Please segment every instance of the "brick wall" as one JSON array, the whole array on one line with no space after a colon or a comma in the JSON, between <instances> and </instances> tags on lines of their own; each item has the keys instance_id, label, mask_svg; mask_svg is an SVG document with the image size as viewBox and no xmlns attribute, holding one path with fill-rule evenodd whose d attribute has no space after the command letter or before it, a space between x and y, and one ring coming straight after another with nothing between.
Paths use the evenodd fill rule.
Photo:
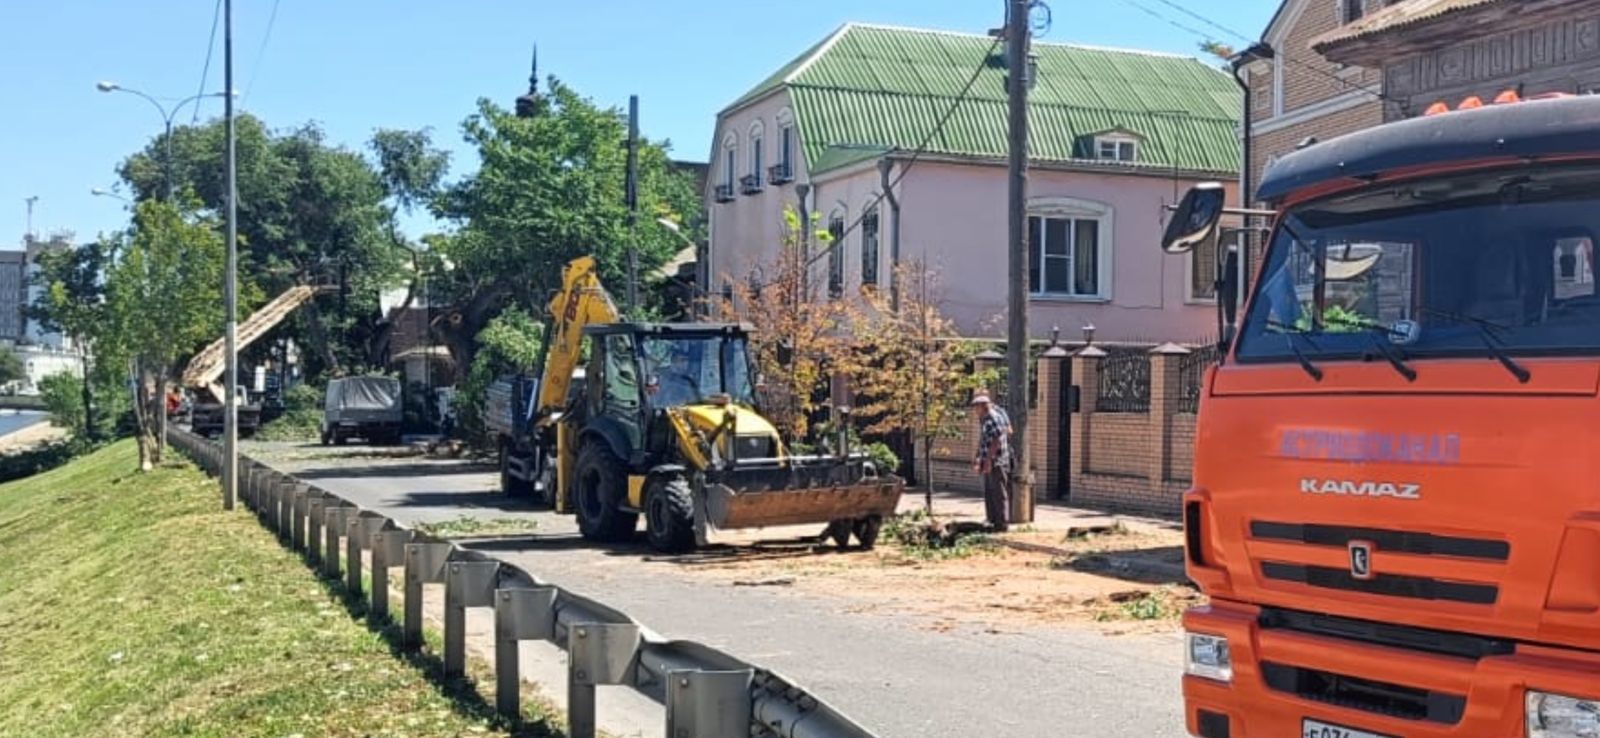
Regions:
<instances>
[{"instance_id":1,"label":"brick wall","mask_svg":"<svg viewBox=\"0 0 1600 738\"><path fill-rule=\"evenodd\" d=\"M1377 98L1369 98L1354 107L1309 119L1299 123L1253 136L1252 161L1255 177L1253 181L1259 184L1265 170L1273 158L1293 152L1298 144L1309 137L1324 141L1349 133L1378 125L1383 122L1383 106Z\"/></svg>"},{"instance_id":2,"label":"brick wall","mask_svg":"<svg viewBox=\"0 0 1600 738\"><path fill-rule=\"evenodd\" d=\"M1129 413L1097 413L1088 427L1088 456L1085 460L1085 473L1099 475L1143 477L1150 465L1149 446L1146 440L1150 430L1150 415Z\"/></svg>"}]
</instances>

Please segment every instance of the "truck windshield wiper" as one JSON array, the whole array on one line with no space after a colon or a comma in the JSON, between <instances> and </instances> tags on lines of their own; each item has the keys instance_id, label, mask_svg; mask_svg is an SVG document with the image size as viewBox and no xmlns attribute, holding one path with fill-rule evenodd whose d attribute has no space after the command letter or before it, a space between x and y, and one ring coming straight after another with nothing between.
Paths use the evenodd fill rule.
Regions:
<instances>
[{"instance_id":1,"label":"truck windshield wiper","mask_svg":"<svg viewBox=\"0 0 1600 738\"><path fill-rule=\"evenodd\" d=\"M1269 319L1266 325L1279 330L1290 337L1289 346L1301 368L1312 378L1319 383L1324 377L1323 371L1318 367L1298 348L1293 339L1297 337L1304 341L1316 351L1322 350L1310 338L1310 332L1306 329Z\"/></svg>"},{"instance_id":2,"label":"truck windshield wiper","mask_svg":"<svg viewBox=\"0 0 1600 738\"><path fill-rule=\"evenodd\" d=\"M1359 329L1371 338L1373 348L1403 377L1409 382L1414 382L1419 374L1406 363L1407 357L1403 351L1389 342L1389 337L1397 332L1390 327L1371 320L1352 318L1340 318L1331 323L1335 325Z\"/></svg>"},{"instance_id":3,"label":"truck windshield wiper","mask_svg":"<svg viewBox=\"0 0 1600 738\"><path fill-rule=\"evenodd\" d=\"M1462 314L1422 307L1419 311L1429 315L1461 324L1470 325L1476 328L1483 344L1493 358L1497 361L1521 383L1528 383L1531 378L1531 372L1517 362L1497 343L1498 337L1497 333L1510 330L1508 326L1484 319Z\"/></svg>"}]
</instances>

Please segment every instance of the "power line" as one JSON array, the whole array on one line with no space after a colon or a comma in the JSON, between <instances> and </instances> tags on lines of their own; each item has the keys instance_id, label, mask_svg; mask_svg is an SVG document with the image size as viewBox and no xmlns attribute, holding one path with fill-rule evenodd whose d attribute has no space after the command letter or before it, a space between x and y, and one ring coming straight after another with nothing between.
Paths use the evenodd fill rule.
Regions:
<instances>
[{"instance_id":1,"label":"power line","mask_svg":"<svg viewBox=\"0 0 1600 738\"><path fill-rule=\"evenodd\" d=\"M209 69L216 43L217 32L222 6L222 0L217 0L214 6L213 18L210 32L208 36L208 45L199 85L197 95L204 95ZM197 122L202 101L196 101L191 120L191 126Z\"/></svg>"},{"instance_id":2,"label":"power line","mask_svg":"<svg viewBox=\"0 0 1600 738\"><path fill-rule=\"evenodd\" d=\"M279 5L279 0L274 0L264 34L251 70L251 75L240 101L241 108L252 91L261 66L265 51L272 34ZM230 95L232 90L227 91Z\"/></svg>"},{"instance_id":3,"label":"power line","mask_svg":"<svg viewBox=\"0 0 1600 738\"><path fill-rule=\"evenodd\" d=\"M874 213L887 196L905 177L966 99L988 65L988 60L998 47L1001 39L997 36L983 54L976 68L949 107L912 152L898 174L883 192L879 193L848 228L832 239L828 246L802 264L802 269L808 269L818 261L842 246L844 241L865 222L868 213ZM1024 83L1022 75L1013 73L1013 83ZM802 228L809 228L811 224L802 224Z\"/></svg>"},{"instance_id":4,"label":"power line","mask_svg":"<svg viewBox=\"0 0 1600 738\"><path fill-rule=\"evenodd\" d=\"M1274 53L1281 57L1287 62L1313 73L1331 80L1354 91L1358 91L1371 95L1380 100L1394 102L1391 98L1380 90L1351 81L1311 63L1295 57L1280 49L1273 49ZM1175 20L1135 0L1120 0L1124 3L1150 16L1206 41L1214 40L1211 34ZM1247 43L1253 43L1253 39L1243 34L1184 7L1173 0L1154 0L1208 26L1238 38Z\"/></svg>"}]
</instances>

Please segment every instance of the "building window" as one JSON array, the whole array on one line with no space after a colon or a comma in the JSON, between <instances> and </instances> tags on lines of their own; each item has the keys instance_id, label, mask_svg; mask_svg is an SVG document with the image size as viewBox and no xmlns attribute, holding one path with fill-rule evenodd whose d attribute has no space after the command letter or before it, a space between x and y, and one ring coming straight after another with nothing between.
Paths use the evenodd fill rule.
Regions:
<instances>
[{"instance_id":1,"label":"building window","mask_svg":"<svg viewBox=\"0 0 1600 738\"><path fill-rule=\"evenodd\" d=\"M764 127L760 121L756 121L749 130L750 151L749 158L749 172L740 179L741 190L743 194L749 195L761 192L763 188L764 162Z\"/></svg>"},{"instance_id":2,"label":"building window","mask_svg":"<svg viewBox=\"0 0 1600 738\"><path fill-rule=\"evenodd\" d=\"M862 240L861 269L861 280L863 286L877 286L879 279L879 268L880 264L879 249L879 210L874 207L867 211L863 217L861 227Z\"/></svg>"},{"instance_id":3,"label":"building window","mask_svg":"<svg viewBox=\"0 0 1600 738\"><path fill-rule=\"evenodd\" d=\"M1096 140L1097 150L1097 158L1101 160L1124 162L1133 162L1137 160L1137 141L1131 138L1111 137L1101 137Z\"/></svg>"},{"instance_id":4,"label":"building window","mask_svg":"<svg viewBox=\"0 0 1600 738\"><path fill-rule=\"evenodd\" d=\"M779 140L778 162L772 169L769 179L773 184L781 184L792 181L794 177L794 130L792 125L785 125L780 127Z\"/></svg>"},{"instance_id":5,"label":"building window","mask_svg":"<svg viewBox=\"0 0 1600 738\"><path fill-rule=\"evenodd\" d=\"M1034 295L1045 296L1100 298L1104 296L1102 281L1102 225L1105 219L1098 217L1031 216L1029 220L1029 239L1034 251L1030 266L1030 289Z\"/></svg>"},{"instance_id":6,"label":"building window","mask_svg":"<svg viewBox=\"0 0 1600 738\"><path fill-rule=\"evenodd\" d=\"M843 212L837 210L829 217L828 232L831 238L828 247L828 289L830 297L835 298L842 297L844 290L844 257L845 217Z\"/></svg>"},{"instance_id":7,"label":"building window","mask_svg":"<svg viewBox=\"0 0 1600 738\"><path fill-rule=\"evenodd\" d=\"M1342 18L1342 23L1351 23L1363 17L1364 13L1364 0L1339 0L1341 8Z\"/></svg>"},{"instance_id":8,"label":"building window","mask_svg":"<svg viewBox=\"0 0 1600 738\"><path fill-rule=\"evenodd\" d=\"M734 198L735 188L737 181L737 140L731 132L724 141L723 150L723 169L719 177L720 181L715 187L715 201L719 203L731 202Z\"/></svg>"},{"instance_id":9,"label":"building window","mask_svg":"<svg viewBox=\"0 0 1600 738\"><path fill-rule=\"evenodd\" d=\"M1189 301L1215 301L1217 294L1216 288L1218 264L1217 248L1225 249L1236 248L1239 255L1239 279L1240 291L1244 293L1244 258L1248 248L1248 230L1236 228L1223 228L1215 242L1203 244L1189 253Z\"/></svg>"}]
</instances>

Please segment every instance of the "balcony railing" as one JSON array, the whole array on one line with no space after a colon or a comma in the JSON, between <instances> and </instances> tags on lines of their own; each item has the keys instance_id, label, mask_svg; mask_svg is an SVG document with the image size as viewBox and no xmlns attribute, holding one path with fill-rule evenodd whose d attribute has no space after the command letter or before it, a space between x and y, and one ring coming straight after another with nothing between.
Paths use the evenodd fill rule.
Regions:
<instances>
[{"instance_id":1,"label":"balcony railing","mask_svg":"<svg viewBox=\"0 0 1600 738\"><path fill-rule=\"evenodd\" d=\"M714 198L717 203L725 203L734 201L735 197L732 184L724 184L715 186L714 194Z\"/></svg>"},{"instance_id":2,"label":"balcony railing","mask_svg":"<svg viewBox=\"0 0 1600 738\"><path fill-rule=\"evenodd\" d=\"M768 178L770 183L776 186L789 183L794 180L794 176L791 165L787 163L781 163L770 166L768 172Z\"/></svg>"},{"instance_id":3,"label":"balcony railing","mask_svg":"<svg viewBox=\"0 0 1600 738\"><path fill-rule=\"evenodd\" d=\"M742 194L751 195L759 193L763 190L762 177L758 174L749 174L740 178L740 185Z\"/></svg>"}]
</instances>

